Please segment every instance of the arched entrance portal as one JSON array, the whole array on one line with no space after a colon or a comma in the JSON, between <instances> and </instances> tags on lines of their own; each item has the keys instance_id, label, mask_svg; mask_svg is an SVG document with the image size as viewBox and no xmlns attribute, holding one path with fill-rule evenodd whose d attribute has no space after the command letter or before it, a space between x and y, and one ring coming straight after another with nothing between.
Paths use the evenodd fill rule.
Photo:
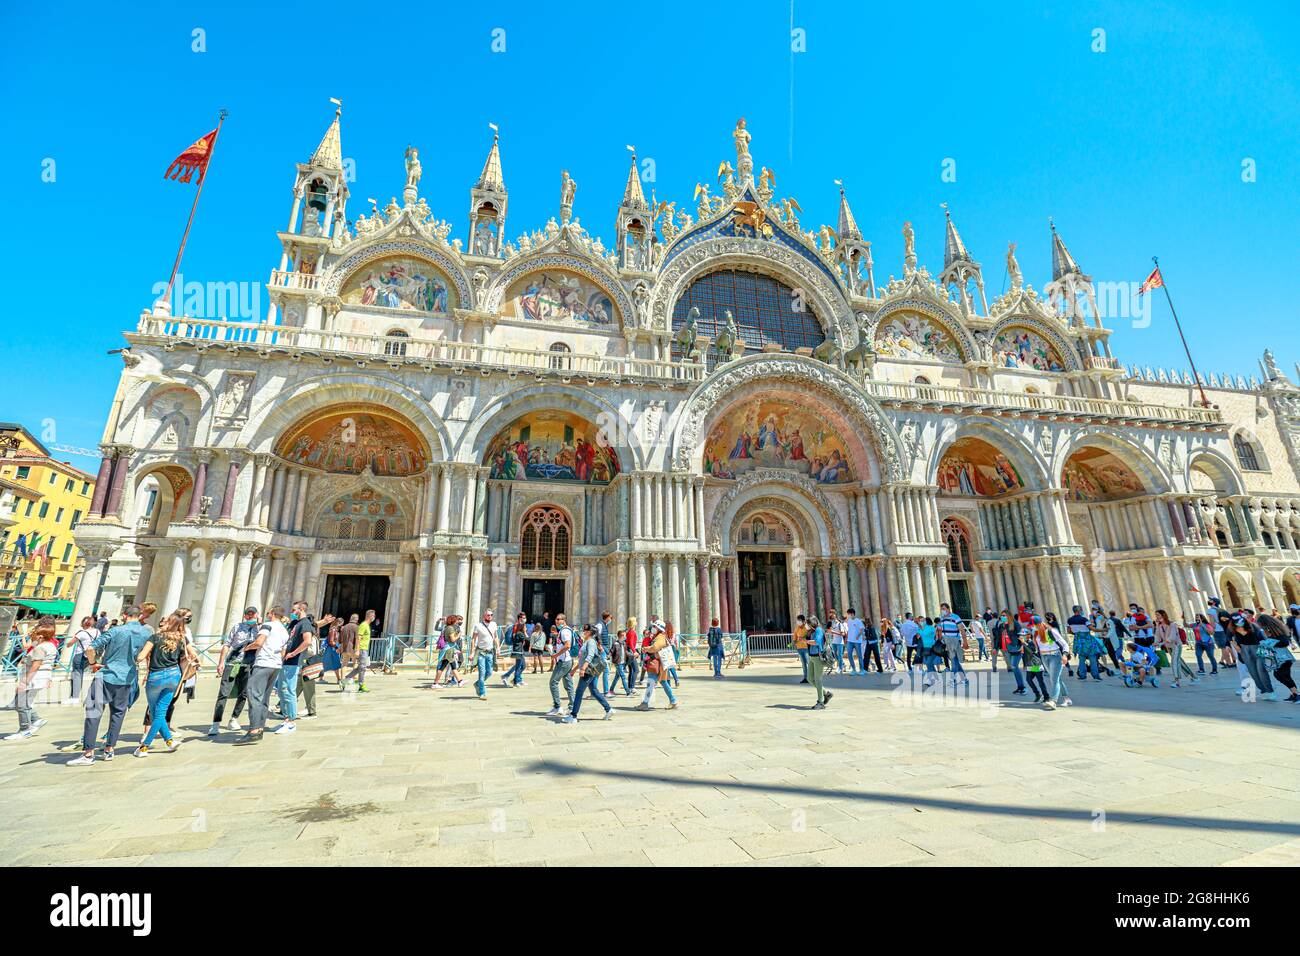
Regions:
<instances>
[{"instance_id":1,"label":"arched entrance portal","mask_svg":"<svg viewBox=\"0 0 1300 956\"><path fill-rule=\"evenodd\" d=\"M752 633L787 633L792 629L790 584L793 570L791 553L795 537L787 520L773 510L751 511L739 520L735 533L738 574L740 627Z\"/></svg>"},{"instance_id":2,"label":"arched entrance portal","mask_svg":"<svg viewBox=\"0 0 1300 956\"><path fill-rule=\"evenodd\" d=\"M550 505L540 505L530 509L523 517L520 529L520 567L522 578L521 608L532 621L541 621L545 614L550 622L565 609L567 580L571 562L572 526L569 516L562 510Z\"/></svg>"}]
</instances>

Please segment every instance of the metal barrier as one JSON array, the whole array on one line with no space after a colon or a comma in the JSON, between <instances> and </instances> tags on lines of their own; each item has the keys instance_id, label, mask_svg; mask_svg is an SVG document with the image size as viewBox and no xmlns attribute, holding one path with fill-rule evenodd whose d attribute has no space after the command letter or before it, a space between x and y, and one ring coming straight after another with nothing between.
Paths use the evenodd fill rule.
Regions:
<instances>
[{"instance_id":1,"label":"metal barrier","mask_svg":"<svg viewBox=\"0 0 1300 956\"><path fill-rule=\"evenodd\" d=\"M747 656L752 657L772 657L793 656L797 654L793 644L793 633L753 633L741 632L746 634Z\"/></svg>"}]
</instances>

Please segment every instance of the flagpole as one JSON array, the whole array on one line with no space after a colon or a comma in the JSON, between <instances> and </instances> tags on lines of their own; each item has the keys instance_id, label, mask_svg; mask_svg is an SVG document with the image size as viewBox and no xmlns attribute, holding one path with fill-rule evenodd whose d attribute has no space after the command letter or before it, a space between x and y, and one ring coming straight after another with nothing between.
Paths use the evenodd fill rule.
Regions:
<instances>
[{"instance_id":1,"label":"flagpole","mask_svg":"<svg viewBox=\"0 0 1300 956\"><path fill-rule=\"evenodd\" d=\"M1197 370L1170 295L1162 273L1161 274L1161 287L1164 291L1174 319L1176 327L1200 394L1203 407L1210 407L1201 379ZM1153 255L1152 260L1158 272L1159 268L1158 258Z\"/></svg>"},{"instance_id":2,"label":"flagpole","mask_svg":"<svg viewBox=\"0 0 1300 956\"><path fill-rule=\"evenodd\" d=\"M214 135L207 159L202 170L190 211L177 254L162 301L166 302L170 308L172 290L177 276L189 234L210 163L211 158L214 152L222 125L229 112L224 108L219 111L219 123Z\"/></svg>"}]
</instances>

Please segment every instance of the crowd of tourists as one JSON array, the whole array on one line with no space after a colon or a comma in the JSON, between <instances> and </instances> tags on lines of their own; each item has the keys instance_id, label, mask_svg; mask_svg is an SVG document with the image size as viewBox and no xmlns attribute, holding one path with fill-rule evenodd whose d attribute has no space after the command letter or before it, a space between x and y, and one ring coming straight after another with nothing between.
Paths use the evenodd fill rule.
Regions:
<instances>
[{"instance_id":1,"label":"crowd of tourists","mask_svg":"<svg viewBox=\"0 0 1300 956\"><path fill-rule=\"evenodd\" d=\"M44 618L23 638L19 638L14 704L20 728L4 740L21 740L35 735L48 722L35 708L51 694L56 661L63 655L68 658L69 684L65 704L85 707L82 739L59 749L79 754L67 762L71 766L85 766L115 757L128 712L142 696L145 701L141 736L132 756L143 758L157 751L174 752L182 743L175 729L175 709L179 698L193 699L204 656L191 634L192 611L181 607L152 624L159 608L150 603L125 607L119 622L87 616L60 644L54 618ZM286 609L279 605L262 614L257 607L246 607L239 621L224 635L216 652L217 695L208 736L220 736L226 705L233 700L232 713L223 728L239 735L233 742L241 746L260 743L271 720L279 722L272 732L278 735L296 733L299 720L317 717L317 683L327 683L331 674L341 690L366 693L370 640L376 623L374 610L344 620L329 613L316 620L305 601ZM244 728L238 718L247 710L248 727ZM99 736L105 714L108 718L105 736Z\"/></svg>"},{"instance_id":2,"label":"crowd of tourists","mask_svg":"<svg viewBox=\"0 0 1300 956\"><path fill-rule=\"evenodd\" d=\"M1077 604L1063 624L1053 611L1039 612L1031 602L997 612L987 607L982 614L964 620L943 603L935 617L906 613L898 619L883 618L876 624L860 619L850 607L842 619L831 609L824 620L799 614L792 638L802 664L801 683L814 685L816 706L823 709L833 695L823 686L826 674L867 675L873 662L878 673L923 669L922 682L927 685L940 681L970 682L963 662L971 654L997 672L999 658L1016 683L1015 695L1031 694L1047 710L1072 704L1067 682L1116 678L1129 688L1158 687L1163 678L1175 689L1227 671L1237 676L1236 694L1246 702L1280 700L1274 680L1289 690L1288 702L1300 702L1292 669L1300 636L1300 605L1291 604L1287 614L1244 608L1228 611L1216 597L1192 621L1178 623L1162 608L1151 615L1139 604L1130 604L1124 615L1093 600L1088 611Z\"/></svg>"},{"instance_id":3,"label":"crowd of tourists","mask_svg":"<svg viewBox=\"0 0 1300 956\"><path fill-rule=\"evenodd\" d=\"M1226 609L1216 597L1191 621L1178 623L1166 612L1129 604L1126 613L1076 605L1065 621L1028 603L963 619L944 603L935 617L911 613L876 621L860 618L854 609L798 616L792 639L801 662L800 683L813 686L815 709L824 709L835 695L826 687L826 676L917 671L922 684L969 682L965 661L988 662L993 673L1001 666L1015 680L1013 695L1028 696L1048 710L1071 705L1070 684L1113 679L1133 689L1196 685L1223 672L1235 675L1234 692L1245 702L1280 700L1274 681L1288 690L1287 702L1300 702L1292 670L1300 637L1300 605L1292 604L1286 614L1246 608ZM203 657L193 640L191 610L180 607L156 621L156 604L125 607L119 623L89 616L60 643L53 618L42 618L26 636L11 636L18 729L4 740L31 738L46 724L36 705L51 696L56 663L65 654L70 662L67 704L85 706L82 740L60 749L79 752L68 765L83 766L114 758L128 712L142 696L146 700L136 757L177 750L181 742L174 729L175 706L182 696L192 700ZM670 710L679 707L681 639L673 623L652 612L644 625L633 617L618 625L608 611L595 624L572 625L563 613L498 623L491 609L470 627L455 613L437 622L429 653L435 690L463 686L471 672L476 699L486 701L494 677L511 690L546 680L551 707L546 716L575 724L588 696L611 718L610 696L641 697L636 710L653 710L656 691L662 690ZM333 682L342 691L367 692L371 640L379 633L375 613L315 616L304 601L262 612L250 606L223 637L215 662L218 689L208 736L231 731L240 747L260 743L273 719L277 736L297 733L299 721L317 717L317 685ZM727 641L715 617L703 637L714 679L722 679ZM107 713L107 733L100 739L100 726Z\"/></svg>"},{"instance_id":4,"label":"crowd of tourists","mask_svg":"<svg viewBox=\"0 0 1300 956\"><path fill-rule=\"evenodd\" d=\"M676 627L653 612L643 627L634 616L619 626L607 610L595 624L570 625L565 614L544 612L534 621L521 610L509 624L497 622L491 608L467 632L462 618L453 614L435 624L438 637L430 653L437 666L431 688L463 687L462 671L473 670L475 697L486 702L491 681L499 672L502 688L513 689L526 686L525 675L545 676L552 706L546 715L570 724L577 722L583 700L589 696L602 708L604 720L614 716L608 697L621 692L626 698L643 693L637 710L652 710L656 689L662 689L670 710L680 706L676 691L680 685L678 662L681 646ZM716 618L704 636L715 680L723 677L724 636Z\"/></svg>"}]
</instances>

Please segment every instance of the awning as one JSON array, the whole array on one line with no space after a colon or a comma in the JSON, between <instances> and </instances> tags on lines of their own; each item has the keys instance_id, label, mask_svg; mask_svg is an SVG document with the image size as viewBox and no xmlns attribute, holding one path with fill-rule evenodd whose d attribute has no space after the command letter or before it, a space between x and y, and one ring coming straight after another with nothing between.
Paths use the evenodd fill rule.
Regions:
<instances>
[{"instance_id":1,"label":"awning","mask_svg":"<svg viewBox=\"0 0 1300 956\"><path fill-rule=\"evenodd\" d=\"M49 600L14 598L13 603L30 608L39 612L57 617L71 617L74 607L74 601L65 599L50 599Z\"/></svg>"}]
</instances>

